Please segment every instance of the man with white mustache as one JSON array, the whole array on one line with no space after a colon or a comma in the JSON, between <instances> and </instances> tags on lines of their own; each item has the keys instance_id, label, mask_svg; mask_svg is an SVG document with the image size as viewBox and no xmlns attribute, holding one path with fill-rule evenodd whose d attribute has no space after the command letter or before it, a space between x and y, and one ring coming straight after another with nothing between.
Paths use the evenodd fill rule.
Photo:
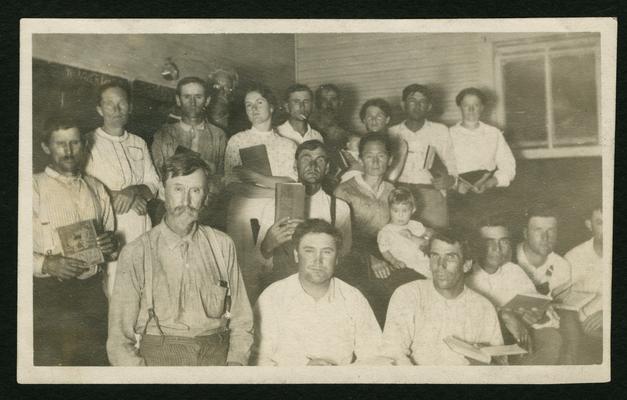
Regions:
<instances>
[{"instance_id":1,"label":"man with white mustache","mask_svg":"<svg viewBox=\"0 0 627 400\"><path fill-rule=\"evenodd\" d=\"M109 311L109 332L107 350L110 362L114 365L130 366L145 365L186 365L247 365L252 343L252 313L238 264L233 241L224 233L197 223L200 211L205 204L208 192L209 168L201 158L191 153L182 153L167 159L164 170L165 204L166 212L163 222L125 247L120 254L117 276Z\"/></svg>"}]
</instances>

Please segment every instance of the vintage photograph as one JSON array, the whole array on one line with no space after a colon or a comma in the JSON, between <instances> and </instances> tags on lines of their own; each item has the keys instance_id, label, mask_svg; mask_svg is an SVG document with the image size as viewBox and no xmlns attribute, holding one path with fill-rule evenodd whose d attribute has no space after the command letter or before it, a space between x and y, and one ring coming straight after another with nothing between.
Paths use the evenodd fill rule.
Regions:
<instances>
[{"instance_id":1,"label":"vintage photograph","mask_svg":"<svg viewBox=\"0 0 627 400\"><path fill-rule=\"evenodd\" d=\"M488 20L256 20L21 20L18 377L20 383L537 383L604 382L610 379L611 282L617 21L609 18Z\"/></svg>"}]
</instances>

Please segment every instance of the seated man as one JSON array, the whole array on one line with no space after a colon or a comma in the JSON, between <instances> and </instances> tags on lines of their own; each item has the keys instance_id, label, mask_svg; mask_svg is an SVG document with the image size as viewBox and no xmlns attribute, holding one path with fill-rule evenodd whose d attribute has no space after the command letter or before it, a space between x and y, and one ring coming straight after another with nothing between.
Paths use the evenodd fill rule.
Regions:
<instances>
[{"instance_id":1,"label":"seated man","mask_svg":"<svg viewBox=\"0 0 627 400\"><path fill-rule=\"evenodd\" d=\"M103 290L101 266L81 260L77 256L85 251L70 255L66 251L73 239L79 238L78 246L89 245L89 234L82 240L84 227L59 229L67 226L92 220L97 234L96 243L106 262L114 259L118 247L113 235L114 225L114 214L105 186L94 178L80 172L86 157L84 139L81 135L75 121L65 117L53 117L46 122L41 146L51 160L44 172L36 174L33 178L33 335L34 365L48 366L65 365L107 365L105 346L107 323L107 301ZM71 233L61 234L69 229Z\"/></svg>"},{"instance_id":2,"label":"seated man","mask_svg":"<svg viewBox=\"0 0 627 400\"><path fill-rule=\"evenodd\" d=\"M110 305L107 350L111 363L116 366L141 365L246 365L249 357L252 340L252 313L237 262L233 241L225 234L206 226L197 225L199 212L205 203L208 191L209 167L202 159L190 153L182 153L167 159L164 170L165 204L166 212L163 222L126 246L120 254L118 270Z\"/></svg>"},{"instance_id":3,"label":"seated man","mask_svg":"<svg viewBox=\"0 0 627 400\"><path fill-rule=\"evenodd\" d=\"M341 246L342 238L338 230L327 222L319 219L312 219L299 224L293 236L294 256L298 264L298 272L269 286L260 296L255 307L256 337L254 364L259 365L294 366L317 365L347 365L355 362L362 363L375 362L379 353L381 331L367 301L358 290L333 276L337 263L338 250Z\"/></svg>"},{"instance_id":4,"label":"seated man","mask_svg":"<svg viewBox=\"0 0 627 400\"><path fill-rule=\"evenodd\" d=\"M327 150L323 143L317 140L309 140L299 145L295 152L298 180L305 186L308 217L322 219L337 227L343 238L343 246L339 249L338 256L344 256L348 254L351 248L352 238L350 208L346 202L329 195L322 188L322 183L329 167L329 161L327 155ZM270 202L261 214L259 237L257 242L260 249L260 262L267 266L271 266L272 272L269 279L273 282L298 272L291 239L295 228L302 220L281 220L274 223L275 202Z\"/></svg>"},{"instance_id":5,"label":"seated man","mask_svg":"<svg viewBox=\"0 0 627 400\"><path fill-rule=\"evenodd\" d=\"M579 318L584 335L584 343L589 351L585 352L579 351L579 361L583 363L600 363L602 355L603 309L603 219L602 207L600 203L593 206L588 218L585 222L586 226L592 233L592 238L569 251L564 258L571 264L573 289L579 291L596 293L596 297L579 311Z\"/></svg>"},{"instance_id":6,"label":"seated man","mask_svg":"<svg viewBox=\"0 0 627 400\"><path fill-rule=\"evenodd\" d=\"M429 248L432 280L418 280L404 284L395 291L390 301L384 331L383 355L394 360L395 365L467 365L471 362L463 356L450 349L443 339L452 336L471 344L502 345L503 341L497 315L493 306L487 299L464 285L464 274L470 270L472 261L466 248L466 243L459 233L451 230L442 232L436 232L431 240Z\"/></svg>"},{"instance_id":7,"label":"seated man","mask_svg":"<svg viewBox=\"0 0 627 400\"><path fill-rule=\"evenodd\" d=\"M510 233L505 223L497 218L489 217L479 223L477 250L478 260L473 266L472 272L466 279L466 285L489 299L497 309L500 318L513 340L529 351L526 355L519 357L510 356L510 363L529 365L553 365L557 363L559 357L561 344L561 337L556 328L557 319L551 309L548 313L552 323L535 326L545 315L530 310L520 313L502 308L518 294L532 294L536 292L535 286L522 269L517 265L511 262L512 252Z\"/></svg>"}]
</instances>

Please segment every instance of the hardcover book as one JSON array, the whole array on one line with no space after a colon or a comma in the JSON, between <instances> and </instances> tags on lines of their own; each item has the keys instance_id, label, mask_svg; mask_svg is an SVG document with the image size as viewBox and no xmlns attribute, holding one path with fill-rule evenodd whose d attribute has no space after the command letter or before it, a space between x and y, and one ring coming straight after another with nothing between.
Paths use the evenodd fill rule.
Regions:
<instances>
[{"instance_id":1,"label":"hardcover book","mask_svg":"<svg viewBox=\"0 0 627 400\"><path fill-rule=\"evenodd\" d=\"M240 157L242 162L242 166L256 172L266 176L272 176L272 172L268 156L267 150L265 145L262 144L239 149Z\"/></svg>"},{"instance_id":2,"label":"hardcover book","mask_svg":"<svg viewBox=\"0 0 627 400\"><path fill-rule=\"evenodd\" d=\"M82 260L88 265L95 265L105 262L104 257L97 244L97 233L94 220L87 220L64 226L58 228L58 232L61 242L64 256Z\"/></svg>"},{"instance_id":3,"label":"hardcover book","mask_svg":"<svg viewBox=\"0 0 627 400\"><path fill-rule=\"evenodd\" d=\"M289 217L293 219L305 219L306 215L305 204L305 187L299 183L277 183L275 191L275 222L285 217Z\"/></svg>"}]
</instances>

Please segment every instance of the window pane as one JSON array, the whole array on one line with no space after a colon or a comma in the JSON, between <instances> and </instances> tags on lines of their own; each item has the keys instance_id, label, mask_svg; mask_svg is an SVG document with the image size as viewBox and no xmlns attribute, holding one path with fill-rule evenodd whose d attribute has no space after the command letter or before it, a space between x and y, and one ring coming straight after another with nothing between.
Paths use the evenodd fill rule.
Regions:
<instances>
[{"instance_id":1,"label":"window pane","mask_svg":"<svg viewBox=\"0 0 627 400\"><path fill-rule=\"evenodd\" d=\"M594 53L552 56L550 59L551 67L553 105L555 126L555 137L554 144L563 146L570 145L598 143L597 94L595 68L595 57Z\"/></svg>"},{"instance_id":2,"label":"window pane","mask_svg":"<svg viewBox=\"0 0 627 400\"><path fill-rule=\"evenodd\" d=\"M542 56L531 59L509 60L503 66L504 90L504 101L506 117L506 134L516 147L543 147L547 145L546 111L545 78L544 63Z\"/></svg>"}]
</instances>

